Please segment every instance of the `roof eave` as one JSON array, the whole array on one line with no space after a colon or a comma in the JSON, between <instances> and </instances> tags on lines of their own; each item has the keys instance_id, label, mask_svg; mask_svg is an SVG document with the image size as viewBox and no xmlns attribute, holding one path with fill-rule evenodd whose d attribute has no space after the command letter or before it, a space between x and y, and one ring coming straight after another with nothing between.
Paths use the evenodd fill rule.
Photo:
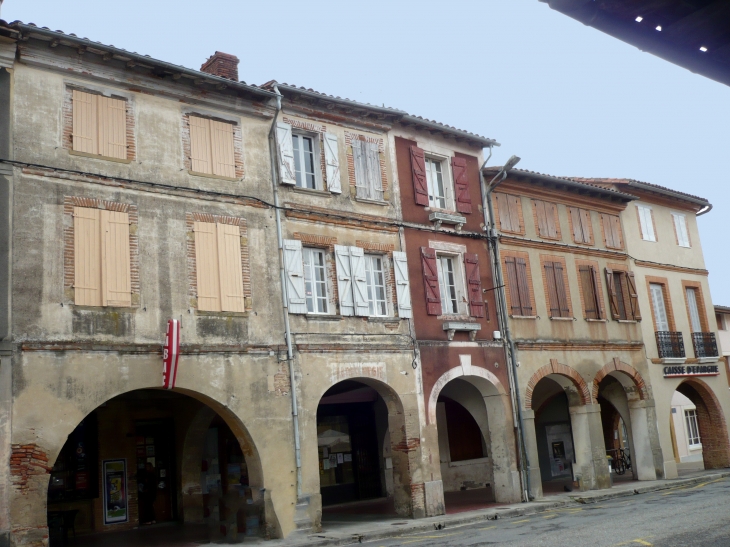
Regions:
<instances>
[{"instance_id":1,"label":"roof eave","mask_svg":"<svg viewBox=\"0 0 730 547\"><path fill-rule=\"evenodd\" d=\"M652 193L663 195L687 202L692 203L701 207L701 209L712 206L708 200L697 197L695 197L679 192L674 191L670 189L662 189L655 186L632 180L628 182L628 186Z\"/></svg>"},{"instance_id":2,"label":"roof eave","mask_svg":"<svg viewBox=\"0 0 730 547\"><path fill-rule=\"evenodd\" d=\"M435 122L407 114L402 117L401 122L417 125L433 131L437 131L447 133L455 137L474 142L484 147L501 146L496 140L487 138L454 128L445 126Z\"/></svg>"}]
</instances>

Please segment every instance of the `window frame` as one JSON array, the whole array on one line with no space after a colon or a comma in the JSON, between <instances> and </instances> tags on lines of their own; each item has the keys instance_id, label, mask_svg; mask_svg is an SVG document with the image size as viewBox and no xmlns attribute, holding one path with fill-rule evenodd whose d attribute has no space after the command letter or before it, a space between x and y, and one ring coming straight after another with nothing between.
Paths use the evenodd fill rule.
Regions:
<instances>
[{"instance_id":1,"label":"window frame","mask_svg":"<svg viewBox=\"0 0 730 547\"><path fill-rule=\"evenodd\" d=\"M649 282L649 295L652 307L652 311L654 319L655 332L672 332L667 302L667 296L666 287L664 284L655 282ZM658 313L659 311L663 311L664 315L663 319L666 323L666 329L660 329ZM661 292L661 300L657 301L655 287ZM659 309L658 304L661 304L662 310Z\"/></svg>"},{"instance_id":2,"label":"window frame","mask_svg":"<svg viewBox=\"0 0 730 547\"><path fill-rule=\"evenodd\" d=\"M322 151L321 142L321 134L299 129L292 126L292 148L295 160L295 183L294 188L302 190L309 190L322 191L324 188L321 165L321 157ZM313 164L314 188L306 186L300 186L297 177L297 169L296 171L297 160L302 161L304 153L302 150L297 151L294 144L297 137L300 138L307 138L312 140L312 154ZM297 158L298 155L302 157Z\"/></svg>"},{"instance_id":3,"label":"window frame","mask_svg":"<svg viewBox=\"0 0 730 547\"><path fill-rule=\"evenodd\" d=\"M439 287L441 295L442 316L469 316L468 302L466 300L466 289L465 270L463 266L463 253L458 252L444 251L436 249L436 255L437 269L439 281ZM445 304L447 301L445 288L446 288L444 276L442 260L451 260L453 268L452 274L454 279L454 300L449 299L450 304L455 301L457 312L450 311L453 309L450 305L447 313Z\"/></svg>"},{"instance_id":4,"label":"window frame","mask_svg":"<svg viewBox=\"0 0 730 547\"><path fill-rule=\"evenodd\" d=\"M103 90L98 88L81 87L70 83L66 88L66 96L64 109L68 115L64 124L64 133L63 138L65 147L71 155L98 159L120 163L130 163L136 159L136 148L134 131L135 125L132 111L133 105L132 97L116 91ZM105 155L99 152L101 146L100 139L101 121L98 113L100 106L99 99L122 101L124 105L124 128L125 140L124 145L125 153L123 158ZM74 136L76 121L75 117L74 98L76 92L97 97L97 101L95 105L95 114L96 152L89 152L76 149Z\"/></svg>"},{"instance_id":5,"label":"window frame","mask_svg":"<svg viewBox=\"0 0 730 547\"><path fill-rule=\"evenodd\" d=\"M386 317L390 316L388 298L388 288L387 273L385 261L385 255L377 253L364 253L365 268L366 274L366 283L368 294L368 317ZM371 266L376 259L380 262L380 274L382 278L382 299L374 299L373 296L377 287L372 277L372 273L376 270ZM382 302L383 313L375 313L376 309L375 302Z\"/></svg>"},{"instance_id":6,"label":"window frame","mask_svg":"<svg viewBox=\"0 0 730 547\"><path fill-rule=\"evenodd\" d=\"M698 418L696 409L685 409L684 412L687 441L689 448L694 449L702 448L701 438L700 436ZM694 429L694 435L692 430L692 429ZM696 442L692 441L696 440Z\"/></svg>"},{"instance_id":7,"label":"window frame","mask_svg":"<svg viewBox=\"0 0 730 547\"><path fill-rule=\"evenodd\" d=\"M305 298L307 309L307 315L330 315L330 305L329 298L330 294L329 281L329 274L327 266L327 255L326 250L321 248L308 246L302 246L302 259L304 275ZM314 273L317 266L310 258L315 254L320 255L322 259L321 267L323 274L323 279L320 281L315 281ZM310 311L310 302L314 303L319 301L324 301L324 311ZM314 288L319 285L324 287L324 294L315 294ZM307 294L307 283L312 284L312 295ZM310 257L308 265L307 257ZM311 305L313 310L315 305ZM309 264L309 272L307 271Z\"/></svg>"},{"instance_id":8,"label":"window frame","mask_svg":"<svg viewBox=\"0 0 730 547\"><path fill-rule=\"evenodd\" d=\"M618 250L623 250L625 247L625 239L621 224L620 215L617 215L609 213L601 213L600 217L603 236L604 244L607 249ZM619 237L620 241L618 245L608 244L610 243L614 243L613 225L614 221L618 232L616 235ZM609 237L609 231L611 235Z\"/></svg>"},{"instance_id":9,"label":"window frame","mask_svg":"<svg viewBox=\"0 0 730 547\"><path fill-rule=\"evenodd\" d=\"M453 182L449 166L448 157L425 151L424 155L424 159L426 170L426 179L429 203L429 208L449 211L455 211L454 191ZM444 194L442 198L436 198L433 192L433 182L430 168L428 164L439 165L441 169L442 184ZM435 205L436 199L443 199L444 206L442 207Z\"/></svg>"},{"instance_id":10,"label":"window frame","mask_svg":"<svg viewBox=\"0 0 730 547\"><path fill-rule=\"evenodd\" d=\"M658 240L654 221L653 210L650 206L638 204L636 206L642 240L649 242L657 242Z\"/></svg>"},{"instance_id":11,"label":"window frame","mask_svg":"<svg viewBox=\"0 0 730 547\"><path fill-rule=\"evenodd\" d=\"M594 230L592 220L591 210L575 206L566 206L568 219L572 234L574 243L581 245L589 245L591 246L595 244ZM580 242L575 236L576 228L576 220L573 216L574 211L577 215L582 236L583 236ZM584 212L587 217L587 227L584 223ZM586 228L588 232L588 240L586 240Z\"/></svg>"}]
</instances>

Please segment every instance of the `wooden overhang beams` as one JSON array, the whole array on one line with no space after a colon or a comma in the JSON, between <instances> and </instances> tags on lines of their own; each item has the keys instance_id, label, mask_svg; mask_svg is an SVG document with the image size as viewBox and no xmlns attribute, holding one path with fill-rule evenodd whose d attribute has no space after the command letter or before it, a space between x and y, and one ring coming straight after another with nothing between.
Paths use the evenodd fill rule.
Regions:
<instances>
[{"instance_id":1,"label":"wooden overhang beams","mask_svg":"<svg viewBox=\"0 0 730 547\"><path fill-rule=\"evenodd\" d=\"M517 169L511 169L507 178L519 182L526 182L531 184L550 188L560 191L566 191L586 198L599 199L619 204L624 204L634 200L639 199L636 196L608 188L593 185L525 170ZM489 180L499 172L500 167L488 167L483 170L485 177Z\"/></svg>"},{"instance_id":2,"label":"wooden overhang beams","mask_svg":"<svg viewBox=\"0 0 730 547\"><path fill-rule=\"evenodd\" d=\"M75 49L80 56L89 53L99 56L103 61L108 62L113 60L123 62L129 69L137 67L150 70L153 74L159 77L168 77L173 80L184 81L199 86L206 86L220 91L226 89L238 92L245 97L259 101L276 98L276 93L243 82L239 82L152 58L146 55L142 55L82 38L56 31L17 21L9 24L0 20L0 31L11 33L22 43L31 39L45 42L52 48L63 46Z\"/></svg>"},{"instance_id":3,"label":"wooden overhang beams","mask_svg":"<svg viewBox=\"0 0 730 547\"><path fill-rule=\"evenodd\" d=\"M551 8L594 28L677 65L726 85L730 85L730 3L726 0L605 0L598 2L591 0L539 0L548 4Z\"/></svg>"}]
</instances>

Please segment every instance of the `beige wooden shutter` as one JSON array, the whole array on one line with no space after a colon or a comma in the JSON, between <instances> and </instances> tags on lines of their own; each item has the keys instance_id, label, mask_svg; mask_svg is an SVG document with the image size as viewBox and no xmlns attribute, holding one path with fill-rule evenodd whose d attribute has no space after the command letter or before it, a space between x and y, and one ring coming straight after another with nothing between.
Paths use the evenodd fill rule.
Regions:
<instances>
[{"instance_id":1,"label":"beige wooden shutter","mask_svg":"<svg viewBox=\"0 0 730 547\"><path fill-rule=\"evenodd\" d=\"M212 174L211 146L210 141L210 120L190 115L189 117L190 137L191 171L204 174Z\"/></svg>"},{"instance_id":2,"label":"beige wooden shutter","mask_svg":"<svg viewBox=\"0 0 730 547\"><path fill-rule=\"evenodd\" d=\"M224 122L209 120L212 156L212 173L216 175L231 178L236 178L235 165L233 124Z\"/></svg>"},{"instance_id":3,"label":"beige wooden shutter","mask_svg":"<svg viewBox=\"0 0 730 547\"><path fill-rule=\"evenodd\" d=\"M98 110L99 132L98 153L103 156L112 158L123 159L127 159L126 128L126 101L100 96L98 98Z\"/></svg>"},{"instance_id":4,"label":"beige wooden shutter","mask_svg":"<svg viewBox=\"0 0 730 547\"><path fill-rule=\"evenodd\" d=\"M102 305L107 306L131 306L131 299L130 249L129 242L129 213L101 210L101 221L102 283Z\"/></svg>"},{"instance_id":5,"label":"beige wooden shutter","mask_svg":"<svg viewBox=\"0 0 730 547\"><path fill-rule=\"evenodd\" d=\"M194 225L196 260L198 309L202 311L221 311L220 286L218 251L218 240L215 224L196 221Z\"/></svg>"},{"instance_id":6,"label":"beige wooden shutter","mask_svg":"<svg viewBox=\"0 0 730 547\"><path fill-rule=\"evenodd\" d=\"M620 220L618 216L610 216L611 232L612 230L614 244L615 248L619 249L623 249L623 241L621 231Z\"/></svg>"},{"instance_id":7,"label":"beige wooden shutter","mask_svg":"<svg viewBox=\"0 0 730 547\"><path fill-rule=\"evenodd\" d=\"M576 243L584 243L585 241L584 234L582 226L581 214L582 210L572 207L568 207L571 217L573 233L573 238Z\"/></svg>"},{"instance_id":8,"label":"beige wooden shutter","mask_svg":"<svg viewBox=\"0 0 730 547\"><path fill-rule=\"evenodd\" d=\"M72 133L72 138L73 150L91 154L98 154L98 125L97 121L98 109L98 95L83 92L77 90L73 90L72 99L73 126Z\"/></svg>"},{"instance_id":9,"label":"beige wooden shutter","mask_svg":"<svg viewBox=\"0 0 730 547\"><path fill-rule=\"evenodd\" d=\"M512 231L518 233L522 231L522 225L520 221L519 215L519 211L521 206L520 202L520 198L517 196L510 195L506 197L508 198L509 209L511 220Z\"/></svg>"},{"instance_id":10,"label":"beige wooden shutter","mask_svg":"<svg viewBox=\"0 0 730 547\"><path fill-rule=\"evenodd\" d=\"M583 241L584 243L593 244L593 236L591 224L591 220L590 211L582 209L580 209L580 215L582 223Z\"/></svg>"},{"instance_id":11,"label":"beige wooden shutter","mask_svg":"<svg viewBox=\"0 0 730 547\"><path fill-rule=\"evenodd\" d=\"M245 312L245 307L243 288L242 268L241 259L241 239L239 226L227 224L217 224L218 255L220 282L220 303L222 311L237 312Z\"/></svg>"},{"instance_id":12,"label":"beige wooden shutter","mask_svg":"<svg viewBox=\"0 0 730 547\"><path fill-rule=\"evenodd\" d=\"M535 208L538 227L538 232L541 237L546 238L550 237L547 215L546 210L546 203L542 201L534 200L533 203Z\"/></svg>"},{"instance_id":13,"label":"beige wooden shutter","mask_svg":"<svg viewBox=\"0 0 730 547\"><path fill-rule=\"evenodd\" d=\"M74 207L74 265L75 269L74 290L75 296L74 301L76 305L89 306L102 306L101 289L101 255L100 232L100 209Z\"/></svg>"},{"instance_id":14,"label":"beige wooden shutter","mask_svg":"<svg viewBox=\"0 0 730 547\"><path fill-rule=\"evenodd\" d=\"M496 202L497 208L496 214L499 218L500 228L503 231L513 231L511 225L508 198L507 194L498 193L494 193L494 197Z\"/></svg>"}]
</instances>

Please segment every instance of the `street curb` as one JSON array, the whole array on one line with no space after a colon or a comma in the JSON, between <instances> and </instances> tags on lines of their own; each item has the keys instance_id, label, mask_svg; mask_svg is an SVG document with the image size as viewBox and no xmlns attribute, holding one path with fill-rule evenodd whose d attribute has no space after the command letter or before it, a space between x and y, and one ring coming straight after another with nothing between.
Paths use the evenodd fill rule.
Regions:
<instances>
[{"instance_id":1,"label":"street curb","mask_svg":"<svg viewBox=\"0 0 730 547\"><path fill-rule=\"evenodd\" d=\"M589 504L686 486L709 482L730 476L730 472L723 472L698 477L672 480L661 484L641 486L633 489L579 496L553 501L535 501L514 507L504 507L458 514L453 516L442 515L437 517L430 517L410 522L406 525L380 530L365 531L340 537L328 537L326 533L316 533L308 535L306 540L285 540L280 543L283 547L297 547L351 545L368 541L392 538L414 533L439 530L505 518L513 518L541 513L553 509L572 505Z\"/></svg>"}]
</instances>

